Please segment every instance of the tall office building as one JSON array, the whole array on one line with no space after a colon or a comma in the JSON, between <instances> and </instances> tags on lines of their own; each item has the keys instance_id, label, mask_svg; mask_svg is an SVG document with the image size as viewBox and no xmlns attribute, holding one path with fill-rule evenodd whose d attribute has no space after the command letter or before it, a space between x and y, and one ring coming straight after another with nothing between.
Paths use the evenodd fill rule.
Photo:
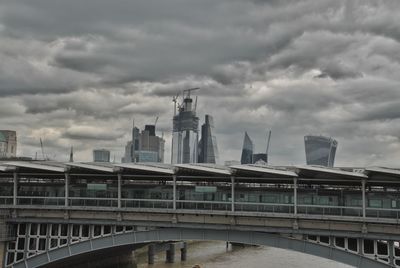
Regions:
<instances>
[{"instance_id":1,"label":"tall office building","mask_svg":"<svg viewBox=\"0 0 400 268\"><path fill-rule=\"evenodd\" d=\"M335 155L338 143L337 141L331 138L322 136L314 136L310 135L304 137L305 146L306 160L307 165L317 165L329 167L333 167L334 165Z\"/></svg>"},{"instance_id":2,"label":"tall office building","mask_svg":"<svg viewBox=\"0 0 400 268\"><path fill-rule=\"evenodd\" d=\"M253 152L254 146L252 141L249 136L247 132L245 132L245 133L242 150L241 160L241 164L252 164L253 162L252 160L253 156Z\"/></svg>"},{"instance_id":3,"label":"tall office building","mask_svg":"<svg viewBox=\"0 0 400 268\"><path fill-rule=\"evenodd\" d=\"M122 163L137 162L164 162L164 148L165 140L161 137L156 136L155 129L155 125L146 125L144 130L140 131L133 123L132 134L132 140L128 142L125 148L125 153L122 159Z\"/></svg>"},{"instance_id":4,"label":"tall office building","mask_svg":"<svg viewBox=\"0 0 400 268\"><path fill-rule=\"evenodd\" d=\"M16 131L8 130L0 130L0 158L9 158L16 157L17 145L17 138Z\"/></svg>"},{"instance_id":5,"label":"tall office building","mask_svg":"<svg viewBox=\"0 0 400 268\"><path fill-rule=\"evenodd\" d=\"M193 109L192 106L193 101L190 95L190 91L195 89L192 89L184 91L188 93L184 97L183 103L180 105L178 105L178 114L176 114L176 106L175 108L173 120L172 148L172 153L171 160L172 164L189 163L196 163L198 156L198 141L199 143L198 131L199 119L196 115L196 108Z\"/></svg>"},{"instance_id":6,"label":"tall office building","mask_svg":"<svg viewBox=\"0 0 400 268\"><path fill-rule=\"evenodd\" d=\"M214 124L213 119L211 115L205 115L205 123L202 125L201 130L201 138L198 147L199 154L198 159L198 163L214 163L214 164L218 163L218 159L219 157L216 137L212 134L214 134Z\"/></svg>"},{"instance_id":7,"label":"tall office building","mask_svg":"<svg viewBox=\"0 0 400 268\"><path fill-rule=\"evenodd\" d=\"M105 149L96 149L94 150L93 151L93 161L96 162L110 162L110 151Z\"/></svg>"}]
</instances>

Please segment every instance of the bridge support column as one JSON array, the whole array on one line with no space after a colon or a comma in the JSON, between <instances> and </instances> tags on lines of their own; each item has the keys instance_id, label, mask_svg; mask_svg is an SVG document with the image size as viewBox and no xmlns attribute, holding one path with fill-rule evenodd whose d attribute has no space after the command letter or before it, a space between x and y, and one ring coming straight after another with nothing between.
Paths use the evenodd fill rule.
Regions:
<instances>
[{"instance_id":1,"label":"bridge support column","mask_svg":"<svg viewBox=\"0 0 400 268\"><path fill-rule=\"evenodd\" d=\"M148 264L154 264L154 260L156 251L155 250L155 244L150 244L148 247Z\"/></svg>"},{"instance_id":2,"label":"bridge support column","mask_svg":"<svg viewBox=\"0 0 400 268\"><path fill-rule=\"evenodd\" d=\"M172 176L173 180L173 210L176 210L176 198L177 200L176 195L176 175L174 175Z\"/></svg>"},{"instance_id":3,"label":"bridge support column","mask_svg":"<svg viewBox=\"0 0 400 268\"><path fill-rule=\"evenodd\" d=\"M0 267L5 267L5 253L6 255L5 247L5 243L4 241L0 241Z\"/></svg>"},{"instance_id":4,"label":"bridge support column","mask_svg":"<svg viewBox=\"0 0 400 268\"><path fill-rule=\"evenodd\" d=\"M118 180L117 185L118 183L117 189L118 187L117 192L118 190L117 197L117 204L118 208L121 208L121 201L122 189L121 191L122 185L122 174L120 173L118 173Z\"/></svg>"},{"instance_id":5,"label":"bridge support column","mask_svg":"<svg viewBox=\"0 0 400 268\"><path fill-rule=\"evenodd\" d=\"M181 252L181 261L186 261L187 259L187 242L182 242L182 245L180 250Z\"/></svg>"},{"instance_id":6,"label":"bridge support column","mask_svg":"<svg viewBox=\"0 0 400 268\"><path fill-rule=\"evenodd\" d=\"M14 172L13 177L13 205L15 206L17 205L17 201L18 187L18 173L16 172Z\"/></svg>"},{"instance_id":7,"label":"bridge support column","mask_svg":"<svg viewBox=\"0 0 400 268\"><path fill-rule=\"evenodd\" d=\"M68 207L69 203L68 205L69 191L69 174L67 173L65 173L65 197L64 206L67 207Z\"/></svg>"},{"instance_id":8,"label":"bridge support column","mask_svg":"<svg viewBox=\"0 0 400 268\"><path fill-rule=\"evenodd\" d=\"M394 241L389 240L388 242L387 240L388 246L389 264L393 266L394 267L395 267L394 254Z\"/></svg>"},{"instance_id":9,"label":"bridge support column","mask_svg":"<svg viewBox=\"0 0 400 268\"><path fill-rule=\"evenodd\" d=\"M235 210L235 179L233 175L231 178L231 211L234 212Z\"/></svg>"},{"instance_id":10,"label":"bridge support column","mask_svg":"<svg viewBox=\"0 0 400 268\"><path fill-rule=\"evenodd\" d=\"M175 259L175 245L174 243L170 243L168 246L168 249L166 251L166 262L169 263L174 263Z\"/></svg>"},{"instance_id":11,"label":"bridge support column","mask_svg":"<svg viewBox=\"0 0 400 268\"><path fill-rule=\"evenodd\" d=\"M362 217L365 218L366 216L366 181L364 178L362 181Z\"/></svg>"},{"instance_id":12,"label":"bridge support column","mask_svg":"<svg viewBox=\"0 0 400 268\"><path fill-rule=\"evenodd\" d=\"M294 178L293 181L293 187L294 191L293 194L294 210L294 215L297 215L297 178Z\"/></svg>"}]
</instances>

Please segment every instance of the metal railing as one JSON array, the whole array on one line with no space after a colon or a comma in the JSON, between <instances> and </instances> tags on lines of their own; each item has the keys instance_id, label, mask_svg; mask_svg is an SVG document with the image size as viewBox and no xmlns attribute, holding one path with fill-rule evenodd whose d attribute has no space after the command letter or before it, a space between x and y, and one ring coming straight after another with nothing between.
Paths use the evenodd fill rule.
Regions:
<instances>
[{"instance_id":1,"label":"metal railing","mask_svg":"<svg viewBox=\"0 0 400 268\"><path fill-rule=\"evenodd\" d=\"M18 196L17 201L17 205L37 205L56 206L64 206L65 204L65 198L63 197L51 197L33 196Z\"/></svg>"},{"instance_id":2,"label":"metal railing","mask_svg":"<svg viewBox=\"0 0 400 268\"><path fill-rule=\"evenodd\" d=\"M367 217L376 218L394 218L398 220L400 219L400 209L393 209L377 208L373 208L367 207L366 210L366 215Z\"/></svg>"},{"instance_id":3,"label":"metal railing","mask_svg":"<svg viewBox=\"0 0 400 268\"><path fill-rule=\"evenodd\" d=\"M173 200L169 200L149 199L127 199L123 198L125 199L121 199L121 207L124 208L155 208L168 209L172 209L173 207Z\"/></svg>"},{"instance_id":4,"label":"metal railing","mask_svg":"<svg viewBox=\"0 0 400 268\"><path fill-rule=\"evenodd\" d=\"M0 205L12 205L13 203L13 196L0 196Z\"/></svg>"},{"instance_id":5,"label":"metal railing","mask_svg":"<svg viewBox=\"0 0 400 268\"><path fill-rule=\"evenodd\" d=\"M294 213L294 204L290 204L270 203L266 203L244 202L235 202L235 211L240 211L244 212L248 211L251 212L260 212L279 213Z\"/></svg>"},{"instance_id":6,"label":"metal railing","mask_svg":"<svg viewBox=\"0 0 400 268\"><path fill-rule=\"evenodd\" d=\"M88 197L69 197L68 200L68 205L74 207L74 206L85 207L117 207L118 205L118 199L116 198L108 198Z\"/></svg>"},{"instance_id":7,"label":"metal railing","mask_svg":"<svg viewBox=\"0 0 400 268\"><path fill-rule=\"evenodd\" d=\"M297 214L314 215L331 215L340 216L363 217L362 207L352 206L337 206L323 205L297 204ZM279 213L288 214L294 214L295 210L294 204L245 202L234 202L234 211L239 212ZM232 211L232 201L214 201L192 200L176 200L176 209L181 210L198 210L221 211ZM140 199L122 198L120 200L121 208L126 209L144 209L148 208L161 209L174 209L174 201L170 199L161 200L157 199ZM118 198L77 197L68 197L68 207L95 207L99 209L104 208L118 208ZM65 197L22 196L17 196L17 206L65 206ZM366 207L366 217L371 218L379 218L400 219L400 209L376 208ZM0 207L13 207L13 196L0 196Z\"/></svg>"},{"instance_id":8,"label":"metal railing","mask_svg":"<svg viewBox=\"0 0 400 268\"><path fill-rule=\"evenodd\" d=\"M299 214L318 215L327 215L348 216L356 216L361 217L362 215L362 207L346 206L320 205L298 204L297 206L297 210Z\"/></svg>"},{"instance_id":9,"label":"metal railing","mask_svg":"<svg viewBox=\"0 0 400 268\"><path fill-rule=\"evenodd\" d=\"M231 202L223 201L212 201L192 200L177 200L177 209L200 210L222 211L231 211Z\"/></svg>"}]
</instances>

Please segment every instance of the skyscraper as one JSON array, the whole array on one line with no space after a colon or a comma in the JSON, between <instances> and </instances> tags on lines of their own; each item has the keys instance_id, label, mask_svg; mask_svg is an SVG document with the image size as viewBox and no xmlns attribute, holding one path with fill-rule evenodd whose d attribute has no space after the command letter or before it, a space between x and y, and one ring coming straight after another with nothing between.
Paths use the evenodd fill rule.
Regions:
<instances>
[{"instance_id":1,"label":"skyscraper","mask_svg":"<svg viewBox=\"0 0 400 268\"><path fill-rule=\"evenodd\" d=\"M105 149L96 149L94 150L93 151L93 161L96 162L110 162L110 151Z\"/></svg>"},{"instance_id":2,"label":"skyscraper","mask_svg":"<svg viewBox=\"0 0 400 268\"><path fill-rule=\"evenodd\" d=\"M254 146L252 141L249 136L247 132L245 132L245 133L242 150L241 160L241 164L251 164L253 163L252 159Z\"/></svg>"},{"instance_id":3,"label":"skyscraper","mask_svg":"<svg viewBox=\"0 0 400 268\"><path fill-rule=\"evenodd\" d=\"M333 167L334 165L335 155L338 143L337 141L331 138L322 136L315 136L309 135L304 137L305 146L306 160L307 165L317 165L329 167Z\"/></svg>"},{"instance_id":4,"label":"skyscraper","mask_svg":"<svg viewBox=\"0 0 400 268\"><path fill-rule=\"evenodd\" d=\"M17 138L16 131L8 130L0 130L0 158L9 158L16 157L17 145Z\"/></svg>"},{"instance_id":5,"label":"skyscraper","mask_svg":"<svg viewBox=\"0 0 400 268\"><path fill-rule=\"evenodd\" d=\"M164 147L165 141L162 137L156 136L155 129L155 125L145 125L145 129L141 131L136 127L135 127L133 122L132 135L132 140L128 142L125 148L125 154L123 158L122 157L122 162L126 163L133 162L164 162Z\"/></svg>"},{"instance_id":6,"label":"skyscraper","mask_svg":"<svg viewBox=\"0 0 400 268\"><path fill-rule=\"evenodd\" d=\"M196 163L198 156L198 129L199 119L196 115L196 108L193 109L192 106L193 101L190 96L190 92L195 89L184 90L184 99L182 104L178 106L178 114L176 114L176 106L175 108L173 120L172 148L172 154L171 161L173 164L186 163Z\"/></svg>"},{"instance_id":7,"label":"skyscraper","mask_svg":"<svg viewBox=\"0 0 400 268\"><path fill-rule=\"evenodd\" d=\"M198 158L198 162L201 163L214 163L214 164L218 163L218 159L219 157L216 137L212 134L214 134L214 124L213 119L211 115L205 115L205 122L202 126L201 131L201 138L198 147L199 154Z\"/></svg>"}]
</instances>

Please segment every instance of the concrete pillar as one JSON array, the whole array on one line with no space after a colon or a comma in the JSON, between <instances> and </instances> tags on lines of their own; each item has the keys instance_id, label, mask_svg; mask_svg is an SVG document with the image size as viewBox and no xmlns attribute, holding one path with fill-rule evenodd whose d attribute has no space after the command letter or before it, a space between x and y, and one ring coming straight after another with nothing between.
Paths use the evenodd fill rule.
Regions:
<instances>
[{"instance_id":1,"label":"concrete pillar","mask_svg":"<svg viewBox=\"0 0 400 268\"><path fill-rule=\"evenodd\" d=\"M155 244L150 244L148 247L148 264L154 264L155 252Z\"/></svg>"},{"instance_id":2,"label":"concrete pillar","mask_svg":"<svg viewBox=\"0 0 400 268\"><path fill-rule=\"evenodd\" d=\"M15 206L17 205L17 201L18 187L18 173L16 172L14 172L13 177L13 205Z\"/></svg>"},{"instance_id":3,"label":"concrete pillar","mask_svg":"<svg viewBox=\"0 0 400 268\"><path fill-rule=\"evenodd\" d=\"M67 207L68 207L69 203L68 201L69 195L69 177L70 179L69 173L65 173L65 199L64 206Z\"/></svg>"},{"instance_id":4,"label":"concrete pillar","mask_svg":"<svg viewBox=\"0 0 400 268\"><path fill-rule=\"evenodd\" d=\"M394 241L389 241L391 240L387 241L388 245L388 250L389 260L389 264L393 267L395 267L394 252Z\"/></svg>"},{"instance_id":5,"label":"concrete pillar","mask_svg":"<svg viewBox=\"0 0 400 268\"><path fill-rule=\"evenodd\" d=\"M121 204L122 190L122 174L120 173L118 173L118 184L117 189L118 187L117 191L118 191L117 195L118 199L117 204L118 202L118 208L121 208Z\"/></svg>"},{"instance_id":6,"label":"concrete pillar","mask_svg":"<svg viewBox=\"0 0 400 268\"><path fill-rule=\"evenodd\" d=\"M364 256L364 242L362 238L357 238L358 248L358 255L363 256ZM361 265L359 264L358 264L359 266Z\"/></svg>"},{"instance_id":7,"label":"concrete pillar","mask_svg":"<svg viewBox=\"0 0 400 268\"><path fill-rule=\"evenodd\" d=\"M362 217L365 218L366 218L366 201L367 203L366 198L366 181L364 178L362 181Z\"/></svg>"},{"instance_id":8,"label":"concrete pillar","mask_svg":"<svg viewBox=\"0 0 400 268\"><path fill-rule=\"evenodd\" d=\"M136 253L137 252L133 251L132 250L131 255L132 268L137 268L137 262Z\"/></svg>"},{"instance_id":9,"label":"concrete pillar","mask_svg":"<svg viewBox=\"0 0 400 268\"><path fill-rule=\"evenodd\" d=\"M187 242L182 242L182 246L180 250L181 250L181 261L186 261L187 259Z\"/></svg>"},{"instance_id":10,"label":"concrete pillar","mask_svg":"<svg viewBox=\"0 0 400 268\"><path fill-rule=\"evenodd\" d=\"M293 185L294 193L293 197L294 207L294 215L297 215L297 178L293 178Z\"/></svg>"},{"instance_id":11,"label":"concrete pillar","mask_svg":"<svg viewBox=\"0 0 400 268\"><path fill-rule=\"evenodd\" d=\"M235 186L234 188L235 184L235 180L234 176L231 176L231 211L234 212L235 210Z\"/></svg>"},{"instance_id":12,"label":"concrete pillar","mask_svg":"<svg viewBox=\"0 0 400 268\"><path fill-rule=\"evenodd\" d=\"M177 189L176 184L176 175L174 175L172 176L173 180L173 210L176 210L177 206L176 208L176 199L177 201L176 194L177 190L176 187Z\"/></svg>"},{"instance_id":13,"label":"concrete pillar","mask_svg":"<svg viewBox=\"0 0 400 268\"><path fill-rule=\"evenodd\" d=\"M166 262L169 263L174 263L175 259L175 245L174 243L170 243L168 246L168 249L166 251Z\"/></svg>"},{"instance_id":14,"label":"concrete pillar","mask_svg":"<svg viewBox=\"0 0 400 268\"><path fill-rule=\"evenodd\" d=\"M5 243L4 241L0 241L0 267L5 267Z\"/></svg>"}]
</instances>

